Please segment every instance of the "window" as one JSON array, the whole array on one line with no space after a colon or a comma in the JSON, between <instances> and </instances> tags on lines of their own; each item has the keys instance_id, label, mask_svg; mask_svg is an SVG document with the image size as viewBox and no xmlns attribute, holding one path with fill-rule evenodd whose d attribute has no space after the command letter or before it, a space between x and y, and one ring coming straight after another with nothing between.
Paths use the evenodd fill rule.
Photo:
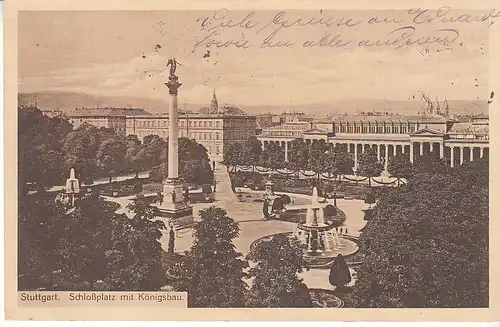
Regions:
<instances>
[{"instance_id":1,"label":"window","mask_svg":"<svg viewBox=\"0 0 500 327\"><path fill-rule=\"evenodd\" d=\"M192 121L189 121L189 127L192 127Z\"/></svg>"},{"instance_id":2,"label":"window","mask_svg":"<svg viewBox=\"0 0 500 327\"><path fill-rule=\"evenodd\" d=\"M209 127L212 127L213 126L213 122L211 121L209 121Z\"/></svg>"},{"instance_id":3,"label":"window","mask_svg":"<svg viewBox=\"0 0 500 327\"><path fill-rule=\"evenodd\" d=\"M207 127L207 121L204 121L204 125L203 123L204 127Z\"/></svg>"},{"instance_id":4,"label":"window","mask_svg":"<svg viewBox=\"0 0 500 327\"><path fill-rule=\"evenodd\" d=\"M216 135L216 139L219 140L220 138L220 133L217 132Z\"/></svg>"},{"instance_id":5,"label":"window","mask_svg":"<svg viewBox=\"0 0 500 327\"><path fill-rule=\"evenodd\" d=\"M216 127L219 128L220 127L220 123L218 120L216 123Z\"/></svg>"}]
</instances>

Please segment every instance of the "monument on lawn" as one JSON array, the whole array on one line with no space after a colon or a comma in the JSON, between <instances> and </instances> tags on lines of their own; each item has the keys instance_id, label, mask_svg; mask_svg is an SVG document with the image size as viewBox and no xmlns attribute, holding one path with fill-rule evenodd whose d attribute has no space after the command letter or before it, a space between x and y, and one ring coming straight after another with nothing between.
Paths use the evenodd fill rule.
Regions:
<instances>
[{"instance_id":1,"label":"monument on lawn","mask_svg":"<svg viewBox=\"0 0 500 327\"><path fill-rule=\"evenodd\" d=\"M177 226L191 224L193 221L193 208L185 201L184 192L184 184L179 180L178 171L178 105L177 103L178 89L183 84L178 81L178 76L175 75L177 63L174 57L168 61L167 66L170 66L169 80L165 84L169 90L170 101L169 116L168 157L168 176L163 182L163 189L162 193L163 199L157 206L161 217L167 218Z\"/></svg>"},{"instance_id":2,"label":"monument on lawn","mask_svg":"<svg viewBox=\"0 0 500 327\"><path fill-rule=\"evenodd\" d=\"M79 196L80 191L79 182L75 175L75 171L74 168L71 168L69 178L67 179L64 191L56 196L55 202L63 203L64 205L68 205L74 208L75 202L75 198Z\"/></svg>"}]
</instances>

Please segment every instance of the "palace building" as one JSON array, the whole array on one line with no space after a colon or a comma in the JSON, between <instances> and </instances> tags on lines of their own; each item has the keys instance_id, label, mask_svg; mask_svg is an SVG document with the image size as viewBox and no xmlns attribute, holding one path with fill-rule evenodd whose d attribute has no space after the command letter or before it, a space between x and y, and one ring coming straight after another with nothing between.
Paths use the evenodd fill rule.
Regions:
<instances>
[{"instance_id":1,"label":"palace building","mask_svg":"<svg viewBox=\"0 0 500 327\"><path fill-rule=\"evenodd\" d=\"M211 160L221 161L225 151L231 143L243 143L250 137L255 135L256 129L256 117L248 115L240 109L232 106L219 106L215 92L209 108L201 108L200 113L185 113L180 112L178 119L179 137L187 137L195 140L206 148L209 156ZM145 136L153 134L166 139L168 136L168 115L128 115L126 118L126 135L137 135L142 140Z\"/></svg>"},{"instance_id":2,"label":"palace building","mask_svg":"<svg viewBox=\"0 0 500 327\"><path fill-rule=\"evenodd\" d=\"M69 122L73 124L73 128L78 128L81 124L87 123L99 127L111 128L119 135L126 135L126 115L151 115L143 109L131 108L115 108L107 107L105 108L78 108L67 113L64 115L68 118Z\"/></svg>"},{"instance_id":3,"label":"palace building","mask_svg":"<svg viewBox=\"0 0 500 327\"><path fill-rule=\"evenodd\" d=\"M325 128L324 124L316 124L312 122L289 124L264 129L258 137L264 147L267 142L275 142L281 145L285 151L285 160L288 160L288 152L294 139L301 138L310 143L320 139L334 145L341 144L353 155L356 167L360 156L366 149L371 148L377 153L386 170L389 159L398 153L407 153L412 163L418 155L431 152L444 159L451 167L489 155L489 122L487 116L478 116L467 122L459 122L442 115L424 115L411 116L389 115L363 115L341 116L334 119L331 123L331 129Z\"/></svg>"}]
</instances>

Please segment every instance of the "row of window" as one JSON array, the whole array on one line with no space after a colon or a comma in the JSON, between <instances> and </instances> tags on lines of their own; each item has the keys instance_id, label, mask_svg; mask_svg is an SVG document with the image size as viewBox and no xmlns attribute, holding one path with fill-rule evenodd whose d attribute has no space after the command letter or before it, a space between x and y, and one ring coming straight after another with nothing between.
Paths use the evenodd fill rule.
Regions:
<instances>
[{"instance_id":1,"label":"row of window","mask_svg":"<svg viewBox=\"0 0 500 327\"><path fill-rule=\"evenodd\" d=\"M301 137L302 135L302 131L278 130L265 130L262 132L263 136L282 136L297 137Z\"/></svg>"},{"instance_id":2,"label":"row of window","mask_svg":"<svg viewBox=\"0 0 500 327\"><path fill-rule=\"evenodd\" d=\"M211 139L219 140L220 138L220 133L218 132L214 133L210 132L190 132L189 134L189 138L199 140L213 140ZM180 136L183 137L187 137L187 132L183 131L180 131ZM214 135L215 137L215 138L213 137Z\"/></svg>"},{"instance_id":3,"label":"row of window","mask_svg":"<svg viewBox=\"0 0 500 327\"><path fill-rule=\"evenodd\" d=\"M394 134L404 134L411 133L415 132L415 125L405 125L407 124L385 126L379 125L354 125L348 124L350 125L335 125L335 132L344 133L365 133Z\"/></svg>"},{"instance_id":4,"label":"row of window","mask_svg":"<svg viewBox=\"0 0 500 327\"><path fill-rule=\"evenodd\" d=\"M163 120L144 120L146 121L139 120L135 122L137 127L168 127L168 119ZM188 127L205 127L210 128L214 127L213 121L198 121L188 120ZM127 122L127 126L132 127L135 121L130 120ZM186 126L186 120L180 120L180 127ZM215 127L220 129L220 121L215 121Z\"/></svg>"}]
</instances>

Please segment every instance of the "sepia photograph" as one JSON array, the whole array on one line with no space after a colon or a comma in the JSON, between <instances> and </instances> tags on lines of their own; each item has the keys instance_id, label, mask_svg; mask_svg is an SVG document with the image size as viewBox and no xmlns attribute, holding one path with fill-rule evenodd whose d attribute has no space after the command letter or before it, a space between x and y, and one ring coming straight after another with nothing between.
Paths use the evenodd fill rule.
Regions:
<instances>
[{"instance_id":1,"label":"sepia photograph","mask_svg":"<svg viewBox=\"0 0 500 327\"><path fill-rule=\"evenodd\" d=\"M260 308L389 309L490 308L490 112L500 96L492 86L492 29L497 28L500 9L463 9L445 5L429 8L417 5L396 9L323 9L319 4L307 9L251 9L237 8L142 10L17 10L16 68L17 108L12 124L17 126L12 139L17 172L15 216L17 239L14 283L23 302L38 301L45 293L49 302L65 292L93 301L108 294L138 293L141 301L157 302L186 299L186 308Z\"/></svg>"}]
</instances>

